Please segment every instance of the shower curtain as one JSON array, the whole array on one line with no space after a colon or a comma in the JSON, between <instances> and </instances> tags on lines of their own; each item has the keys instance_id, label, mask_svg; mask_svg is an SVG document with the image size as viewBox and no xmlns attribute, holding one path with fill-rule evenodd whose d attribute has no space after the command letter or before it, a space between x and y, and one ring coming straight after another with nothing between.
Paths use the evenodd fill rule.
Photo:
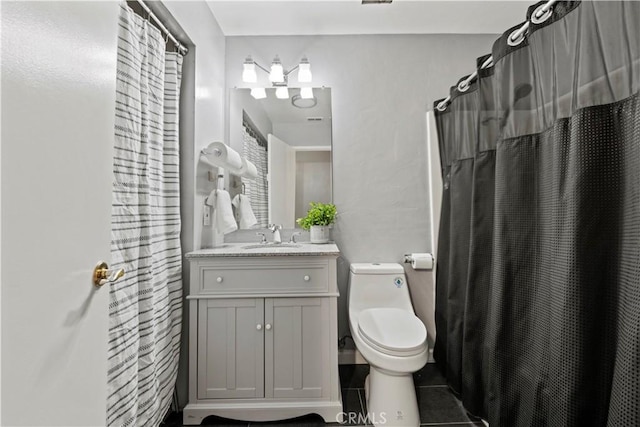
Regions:
<instances>
[{"instance_id":1,"label":"shower curtain","mask_svg":"<svg viewBox=\"0 0 640 427\"><path fill-rule=\"evenodd\" d=\"M547 19L539 21L532 16L546 1L530 6L526 20L532 21L526 34L518 44L508 40L521 23L506 31L492 46L493 67L479 69L488 56L477 59L478 77L467 89L451 88L451 102L443 112L435 108L444 184L436 294L437 343L433 354L451 386L470 413L487 418L491 427L640 426L640 104L640 2L556 2Z\"/></svg>"},{"instance_id":2,"label":"shower curtain","mask_svg":"<svg viewBox=\"0 0 640 427\"><path fill-rule=\"evenodd\" d=\"M109 310L108 379L107 426L155 426L160 424L170 405L177 375L182 311L179 181L178 111L182 58L178 53L165 53L165 42L161 32L122 3L119 24L118 52L112 219L112 268L126 270L125 277L111 285Z\"/></svg>"},{"instance_id":3,"label":"shower curtain","mask_svg":"<svg viewBox=\"0 0 640 427\"><path fill-rule=\"evenodd\" d=\"M259 228L266 228L269 222L268 217L268 199L267 164L268 164L266 147L259 143L256 137L252 135L253 131L243 124L243 155L251 162L255 165L259 176L255 179L245 180L245 192L248 196Z\"/></svg>"}]
</instances>

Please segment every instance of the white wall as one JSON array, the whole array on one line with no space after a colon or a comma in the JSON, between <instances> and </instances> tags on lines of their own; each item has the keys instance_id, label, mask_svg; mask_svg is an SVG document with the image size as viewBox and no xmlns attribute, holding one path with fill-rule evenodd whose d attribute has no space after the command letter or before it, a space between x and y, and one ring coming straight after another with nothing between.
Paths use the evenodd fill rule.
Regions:
<instances>
[{"instance_id":1,"label":"white wall","mask_svg":"<svg viewBox=\"0 0 640 427\"><path fill-rule=\"evenodd\" d=\"M426 113L434 100L445 96L458 77L474 70L476 57L489 52L496 37L492 35L385 35L381 36L297 36L227 37L226 56L227 87L246 87L241 78L242 64L247 54L263 65L268 65L275 54L279 55L286 69L291 68L306 54L311 63L315 86L326 86L332 89L333 161L334 201L340 214L332 234L342 253L339 263L339 335L348 334L347 299L348 264L355 262L399 262L405 253L431 251L430 212L427 176ZM427 273L418 272L410 278L412 287L432 287ZM289 84L296 86L295 77Z\"/></svg>"},{"instance_id":2,"label":"white wall","mask_svg":"<svg viewBox=\"0 0 640 427\"><path fill-rule=\"evenodd\" d=\"M332 203L331 172L331 151L296 151L296 176L295 219L305 216L309 208L309 202Z\"/></svg>"}]
</instances>

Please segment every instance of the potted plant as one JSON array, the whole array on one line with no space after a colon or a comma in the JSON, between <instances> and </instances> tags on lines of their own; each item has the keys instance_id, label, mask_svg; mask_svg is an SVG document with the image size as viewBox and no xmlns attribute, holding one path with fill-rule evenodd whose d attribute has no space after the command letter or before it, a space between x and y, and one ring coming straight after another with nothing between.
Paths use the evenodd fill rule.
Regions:
<instances>
[{"instance_id":1,"label":"potted plant","mask_svg":"<svg viewBox=\"0 0 640 427\"><path fill-rule=\"evenodd\" d=\"M297 224L306 230L310 230L310 237L311 243L327 243L329 240L329 227L334 221L337 213L336 206L330 203L325 204L317 202L310 202L310 208L305 217L296 220Z\"/></svg>"}]
</instances>

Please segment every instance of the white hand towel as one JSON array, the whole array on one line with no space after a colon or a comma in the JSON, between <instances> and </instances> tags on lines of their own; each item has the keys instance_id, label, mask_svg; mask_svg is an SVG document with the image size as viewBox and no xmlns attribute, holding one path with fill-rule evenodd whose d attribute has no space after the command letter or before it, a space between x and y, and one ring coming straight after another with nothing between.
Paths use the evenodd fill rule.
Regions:
<instances>
[{"instance_id":1,"label":"white hand towel","mask_svg":"<svg viewBox=\"0 0 640 427\"><path fill-rule=\"evenodd\" d=\"M238 194L233 199L232 203L238 213L240 225L240 229L249 229L257 224L257 220L253 212L250 202L249 198L243 194Z\"/></svg>"},{"instance_id":2,"label":"white hand towel","mask_svg":"<svg viewBox=\"0 0 640 427\"><path fill-rule=\"evenodd\" d=\"M242 166L239 171L239 174L243 177L250 179L256 179L258 176L258 172L256 166L251 162L245 158L243 156L242 161Z\"/></svg>"},{"instance_id":3,"label":"white hand towel","mask_svg":"<svg viewBox=\"0 0 640 427\"><path fill-rule=\"evenodd\" d=\"M213 190L207 199L206 203L209 205L214 206L214 219L213 223L215 228L218 233L227 234L238 229L233 213L229 193L224 190Z\"/></svg>"}]
</instances>

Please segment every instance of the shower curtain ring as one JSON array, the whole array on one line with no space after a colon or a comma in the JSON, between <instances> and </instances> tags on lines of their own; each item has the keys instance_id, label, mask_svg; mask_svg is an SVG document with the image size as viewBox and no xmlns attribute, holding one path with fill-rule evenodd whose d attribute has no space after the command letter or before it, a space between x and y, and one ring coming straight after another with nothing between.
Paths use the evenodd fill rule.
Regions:
<instances>
[{"instance_id":1,"label":"shower curtain ring","mask_svg":"<svg viewBox=\"0 0 640 427\"><path fill-rule=\"evenodd\" d=\"M468 80L462 80L457 86L458 91L462 92L466 92L469 89L470 85L467 81Z\"/></svg>"},{"instance_id":2,"label":"shower curtain ring","mask_svg":"<svg viewBox=\"0 0 640 427\"><path fill-rule=\"evenodd\" d=\"M515 30L508 36L507 41L508 45L512 46L516 46L520 44L525 38L525 31L526 29L521 28Z\"/></svg>"},{"instance_id":3,"label":"shower curtain ring","mask_svg":"<svg viewBox=\"0 0 640 427\"><path fill-rule=\"evenodd\" d=\"M547 20L551 16L553 12L553 7L550 7L545 10L546 4L542 4L533 12L530 19L532 23L536 24L540 24Z\"/></svg>"}]
</instances>

